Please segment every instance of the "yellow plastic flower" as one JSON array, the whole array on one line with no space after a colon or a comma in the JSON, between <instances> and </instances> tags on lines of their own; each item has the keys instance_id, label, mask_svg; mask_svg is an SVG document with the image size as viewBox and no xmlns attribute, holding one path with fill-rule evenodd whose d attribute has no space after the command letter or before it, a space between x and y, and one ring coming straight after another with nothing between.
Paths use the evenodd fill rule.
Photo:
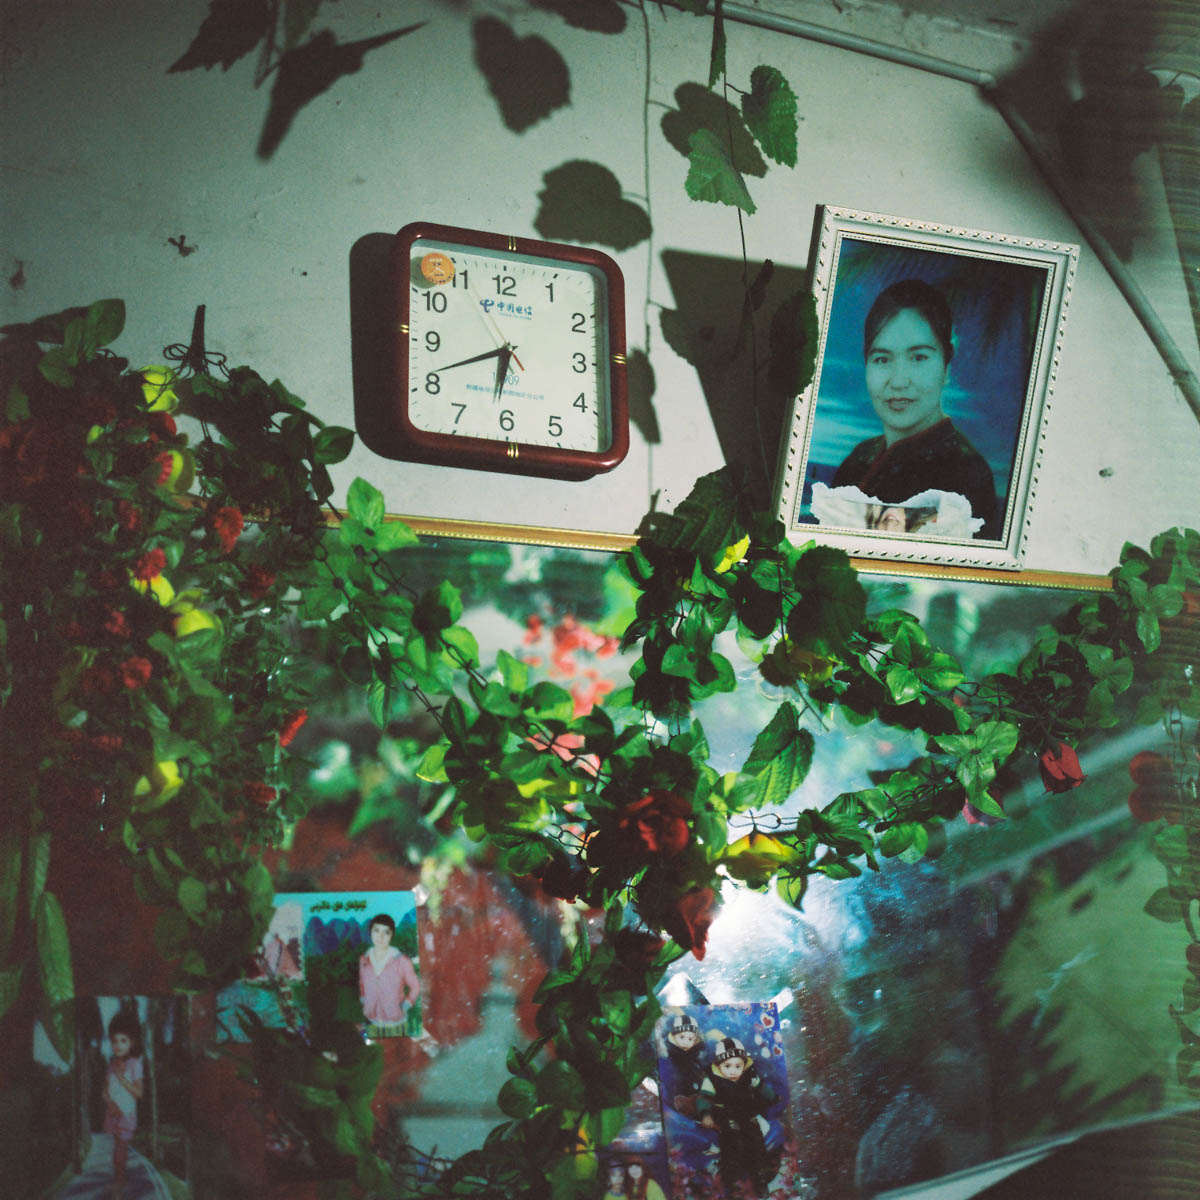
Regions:
<instances>
[{"instance_id":1,"label":"yellow plastic flower","mask_svg":"<svg viewBox=\"0 0 1200 1200\"><path fill-rule=\"evenodd\" d=\"M143 381L143 393L150 411L174 412L178 405L178 398L174 390L174 383L178 377L176 372L167 366L156 365L141 369Z\"/></svg>"},{"instance_id":2,"label":"yellow plastic flower","mask_svg":"<svg viewBox=\"0 0 1200 1200\"><path fill-rule=\"evenodd\" d=\"M204 594L198 589L190 589L179 594L169 608L174 617L173 624L173 631L176 637L182 637L208 629L216 629L219 633L222 628L221 621L215 614L198 606L196 600Z\"/></svg>"},{"instance_id":3,"label":"yellow plastic flower","mask_svg":"<svg viewBox=\"0 0 1200 1200\"><path fill-rule=\"evenodd\" d=\"M750 543L749 534L725 548L721 559L714 569L716 573L723 573L728 571L738 562L744 558Z\"/></svg>"},{"instance_id":4,"label":"yellow plastic flower","mask_svg":"<svg viewBox=\"0 0 1200 1200\"><path fill-rule=\"evenodd\" d=\"M176 596L173 587L164 575L160 573L148 581L131 577L131 586L140 593L152 595L162 607L169 607Z\"/></svg>"},{"instance_id":5,"label":"yellow plastic flower","mask_svg":"<svg viewBox=\"0 0 1200 1200\"><path fill-rule=\"evenodd\" d=\"M140 777L135 783L133 791L135 809L142 811L152 810L166 803L182 788L184 781L179 769L178 763L174 760L163 760L156 763L149 773Z\"/></svg>"},{"instance_id":6,"label":"yellow plastic flower","mask_svg":"<svg viewBox=\"0 0 1200 1200\"><path fill-rule=\"evenodd\" d=\"M763 886L779 868L782 864L792 861L796 856L794 849L777 839L755 830L727 846L722 856L722 861L729 874L754 886Z\"/></svg>"}]
</instances>

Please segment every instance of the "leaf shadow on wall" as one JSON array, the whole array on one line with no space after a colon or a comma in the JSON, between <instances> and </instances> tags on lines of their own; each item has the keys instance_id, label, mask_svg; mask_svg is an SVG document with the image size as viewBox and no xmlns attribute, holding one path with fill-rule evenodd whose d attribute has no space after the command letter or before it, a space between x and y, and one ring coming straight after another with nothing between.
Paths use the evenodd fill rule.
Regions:
<instances>
[{"instance_id":1,"label":"leaf shadow on wall","mask_svg":"<svg viewBox=\"0 0 1200 1200\"><path fill-rule=\"evenodd\" d=\"M168 73L218 66L227 71L233 64L250 52L273 32L275 20L275 6L267 0L210 0L210 10L186 51L168 69Z\"/></svg>"},{"instance_id":2,"label":"leaf shadow on wall","mask_svg":"<svg viewBox=\"0 0 1200 1200\"><path fill-rule=\"evenodd\" d=\"M539 195L540 207L533 225L543 238L558 241L567 240L625 250L648 238L651 232L650 218L644 208L624 198L619 180L607 167L592 161L574 160L553 168L543 176L544 186Z\"/></svg>"},{"instance_id":3,"label":"leaf shadow on wall","mask_svg":"<svg viewBox=\"0 0 1200 1200\"><path fill-rule=\"evenodd\" d=\"M487 81L490 92L498 104L504 124L514 132L520 133L570 102L570 77L566 62L550 43L538 36L518 37L509 25L495 18L479 18L472 26L475 62Z\"/></svg>"},{"instance_id":4,"label":"leaf shadow on wall","mask_svg":"<svg viewBox=\"0 0 1200 1200\"><path fill-rule=\"evenodd\" d=\"M361 69L367 53L422 28L424 21L374 37L340 45L329 29L319 32L302 45L288 51L278 63L270 104L257 150L258 157L265 160L270 158L283 140L300 110L312 100L326 91L340 79Z\"/></svg>"},{"instance_id":5,"label":"leaf shadow on wall","mask_svg":"<svg viewBox=\"0 0 1200 1200\"><path fill-rule=\"evenodd\" d=\"M350 249L349 264L352 385L356 430L363 444L374 453L389 458L402 458L400 428L396 413L394 340L396 336L397 307L392 275L393 234L371 233L357 239Z\"/></svg>"},{"instance_id":6,"label":"leaf shadow on wall","mask_svg":"<svg viewBox=\"0 0 1200 1200\"><path fill-rule=\"evenodd\" d=\"M762 271L752 292L758 307L747 304L741 260L666 250L661 257L678 308L661 310L661 333L670 347L696 369L725 463L743 465L755 500L765 506L770 500L783 424L791 397L799 391L811 362L816 330L809 322L805 268L790 266Z\"/></svg>"},{"instance_id":7,"label":"leaf shadow on wall","mask_svg":"<svg viewBox=\"0 0 1200 1200\"><path fill-rule=\"evenodd\" d=\"M622 32L626 26L627 18L619 0L531 0L532 7L557 14L563 18L567 24L587 31L614 34Z\"/></svg>"}]
</instances>

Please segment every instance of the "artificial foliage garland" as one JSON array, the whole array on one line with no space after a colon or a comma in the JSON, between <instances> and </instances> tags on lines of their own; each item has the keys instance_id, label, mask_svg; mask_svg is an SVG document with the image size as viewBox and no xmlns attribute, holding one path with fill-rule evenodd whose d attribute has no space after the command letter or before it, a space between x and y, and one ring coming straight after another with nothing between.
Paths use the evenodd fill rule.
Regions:
<instances>
[{"instance_id":1,"label":"artificial foliage garland","mask_svg":"<svg viewBox=\"0 0 1200 1200\"><path fill-rule=\"evenodd\" d=\"M416 540L369 483L355 481L335 531L325 532L321 506L333 492L326 467L349 452L351 432L321 425L287 389L244 368L186 378L162 369L135 371L105 348L120 332L124 306L107 301L7 330L0 358L5 409L0 435L0 584L5 712L2 751L17 802L5 807L0 876L9 922L0 933L0 1008L9 1021L38 1012L59 1050L69 1049L72 982L62 909L45 887L48 856L99 836L134 869L141 898L164 908L154 938L186 987L229 980L258 944L274 894L261 856L305 810L287 748L308 704L295 682L296 634L305 622L324 621L345 675L366 686L370 713L386 727L405 688L435 715L444 736L422 754L418 775L453 787L452 818L514 873L537 877L547 893L605 911L605 938L594 947L584 937L539 988L538 1040L512 1053L499 1107L508 1118L477 1152L408 1180L411 1195L593 1196L594 1150L619 1132L631 1090L649 1070L642 1048L659 1012L653 989L670 961L689 951L700 958L725 878L778 891L798 905L813 874L846 879L890 856L923 854L943 822L967 814L1002 817L1006 774L1035 761L1050 792L1083 782L1076 745L1122 720L1117 699L1139 679L1135 721L1165 720L1177 735L1200 711L1193 642L1174 654L1179 623L1196 614L1200 534L1172 530L1145 551L1126 546L1108 592L1085 598L1039 635L1016 671L969 682L956 660L932 646L915 616L894 610L868 618L863 587L842 551L786 542L780 523L752 511L732 472L705 477L673 514L652 514L623 566L640 597L623 645L640 650L628 687L578 717L570 693L505 653L485 672L451 583L416 593L404 582L403 548ZM256 1074L317 1148L323 1170L373 1192L389 1188L370 1109L381 1057L350 1025L316 1016L309 1030L251 1029ZM1147 905L1152 917L1186 923L1190 942L1181 1004L1170 1012L1180 1030L1179 1079L1200 1090L1200 944L1194 918L1200 898L1200 830L1193 750L1181 744L1174 759L1134 760L1135 816L1163 821L1153 843L1168 879ZM878 720L927 735L922 756L783 825L767 818L806 778L815 740L801 717L835 711L851 721ZM715 640L730 629L770 684L790 691L736 773L713 770L695 704L737 683ZM195 443L178 430L176 416L200 422ZM729 843L731 820L750 830Z\"/></svg>"}]
</instances>

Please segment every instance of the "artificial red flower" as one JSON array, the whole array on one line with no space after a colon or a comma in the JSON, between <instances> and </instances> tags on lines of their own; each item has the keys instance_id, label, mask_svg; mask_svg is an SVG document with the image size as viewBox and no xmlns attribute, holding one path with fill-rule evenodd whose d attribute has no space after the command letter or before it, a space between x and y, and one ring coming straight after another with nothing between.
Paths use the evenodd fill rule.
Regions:
<instances>
[{"instance_id":1,"label":"artificial red flower","mask_svg":"<svg viewBox=\"0 0 1200 1200\"><path fill-rule=\"evenodd\" d=\"M1087 778L1082 772L1075 749L1060 741L1056 746L1043 752L1039 759L1039 768L1044 786L1048 792L1059 794L1067 792L1080 785Z\"/></svg>"},{"instance_id":2,"label":"artificial red flower","mask_svg":"<svg viewBox=\"0 0 1200 1200\"><path fill-rule=\"evenodd\" d=\"M247 569L246 584L247 594L254 599L258 599L264 596L275 583L275 574L259 564L253 564Z\"/></svg>"},{"instance_id":3,"label":"artificial red flower","mask_svg":"<svg viewBox=\"0 0 1200 1200\"><path fill-rule=\"evenodd\" d=\"M109 591L114 590L121 585L122 578L115 570L108 568L101 568L95 572L92 578L92 584L97 591Z\"/></svg>"},{"instance_id":4,"label":"artificial red flower","mask_svg":"<svg viewBox=\"0 0 1200 1200\"><path fill-rule=\"evenodd\" d=\"M90 737L90 746L95 750L104 754L112 754L118 752L124 745L122 736L118 734L98 734Z\"/></svg>"},{"instance_id":5,"label":"artificial red flower","mask_svg":"<svg viewBox=\"0 0 1200 1200\"><path fill-rule=\"evenodd\" d=\"M709 929L715 916L716 897L712 887L695 888L679 898L664 919L664 926L678 944L690 951L697 960L703 960L706 950L706 941Z\"/></svg>"},{"instance_id":6,"label":"artificial red flower","mask_svg":"<svg viewBox=\"0 0 1200 1200\"><path fill-rule=\"evenodd\" d=\"M173 417L165 411L156 411L146 415L146 424L152 440L156 440L160 437L174 437L177 432L177 426Z\"/></svg>"},{"instance_id":7,"label":"artificial red flower","mask_svg":"<svg viewBox=\"0 0 1200 1200\"><path fill-rule=\"evenodd\" d=\"M119 668L121 681L126 689L135 690L144 686L149 681L153 669L150 660L142 656L132 656L124 661Z\"/></svg>"},{"instance_id":8,"label":"artificial red flower","mask_svg":"<svg viewBox=\"0 0 1200 1200\"><path fill-rule=\"evenodd\" d=\"M266 809L276 799L277 793L276 789L261 781L248 781L243 785L242 792L247 802L261 809Z\"/></svg>"},{"instance_id":9,"label":"artificial red flower","mask_svg":"<svg viewBox=\"0 0 1200 1200\"><path fill-rule=\"evenodd\" d=\"M209 516L209 526L219 542L222 554L230 554L244 527L244 517L240 510L231 506L222 506Z\"/></svg>"},{"instance_id":10,"label":"artificial red flower","mask_svg":"<svg viewBox=\"0 0 1200 1200\"><path fill-rule=\"evenodd\" d=\"M72 620L65 623L61 628L61 633L64 639L73 644L79 644L84 642L85 638L84 630L81 624L77 621Z\"/></svg>"},{"instance_id":11,"label":"artificial red flower","mask_svg":"<svg viewBox=\"0 0 1200 1200\"><path fill-rule=\"evenodd\" d=\"M526 631L523 637L524 644L528 645L540 638L544 625L542 618L536 614L530 614L526 619Z\"/></svg>"},{"instance_id":12,"label":"artificial red flower","mask_svg":"<svg viewBox=\"0 0 1200 1200\"><path fill-rule=\"evenodd\" d=\"M285 747L292 742L299 730L308 719L307 709L300 709L288 716L280 730L278 737L280 746Z\"/></svg>"},{"instance_id":13,"label":"artificial red flower","mask_svg":"<svg viewBox=\"0 0 1200 1200\"><path fill-rule=\"evenodd\" d=\"M153 461L158 467L157 473L150 479L151 486L160 487L164 485L170 480L175 468L175 456L169 451L163 451L156 455Z\"/></svg>"},{"instance_id":14,"label":"artificial red flower","mask_svg":"<svg viewBox=\"0 0 1200 1200\"><path fill-rule=\"evenodd\" d=\"M125 613L119 610L110 610L103 622L103 627L106 632L118 638L129 638L131 631Z\"/></svg>"},{"instance_id":15,"label":"artificial red flower","mask_svg":"<svg viewBox=\"0 0 1200 1200\"><path fill-rule=\"evenodd\" d=\"M691 834L687 821L692 812L691 803L673 791L655 791L647 794L627 806L618 816L615 824L596 833L587 846L589 863L594 866L603 866L645 859L650 855L660 854L668 858L678 855L688 844Z\"/></svg>"},{"instance_id":16,"label":"artificial red flower","mask_svg":"<svg viewBox=\"0 0 1200 1200\"><path fill-rule=\"evenodd\" d=\"M136 580L148 582L162 573L166 566L166 554L161 548L154 548L144 553L136 560L133 570L133 575Z\"/></svg>"},{"instance_id":17,"label":"artificial red flower","mask_svg":"<svg viewBox=\"0 0 1200 1200\"><path fill-rule=\"evenodd\" d=\"M125 532L135 532L140 528L143 518L141 510L128 500L122 499L116 503L116 518L118 527Z\"/></svg>"},{"instance_id":18,"label":"artificial red flower","mask_svg":"<svg viewBox=\"0 0 1200 1200\"><path fill-rule=\"evenodd\" d=\"M1170 760L1160 753L1149 751L1143 751L1134 756L1129 765L1129 774L1135 784L1151 784L1160 783L1166 780L1173 780L1174 770Z\"/></svg>"},{"instance_id":19,"label":"artificial red flower","mask_svg":"<svg viewBox=\"0 0 1200 1200\"><path fill-rule=\"evenodd\" d=\"M1183 821L1183 797L1177 782L1175 769L1170 759L1158 752L1144 751L1134 756L1129 765L1129 773L1135 785L1127 801L1132 815L1141 822L1151 822L1162 819L1174 825Z\"/></svg>"},{"instance_id":20,"label":"artificial red flower","mask_svg":"<svg viewBox=\"0 0 1200 1200\"><path fill-rule=\"evenodd\" d=\"M577 684L569 689L573 700L573 713L575 717L587 715L601 698L615 689L615 683L611 680L602 678L594 671L584 672L589 682Z\"/></svg>"}]
</instances>

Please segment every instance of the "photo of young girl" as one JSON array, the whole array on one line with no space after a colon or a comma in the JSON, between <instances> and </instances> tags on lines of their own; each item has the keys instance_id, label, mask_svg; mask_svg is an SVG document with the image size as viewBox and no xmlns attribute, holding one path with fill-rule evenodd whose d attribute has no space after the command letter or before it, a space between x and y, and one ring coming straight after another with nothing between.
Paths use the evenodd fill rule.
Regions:
<instances>
[{"instance_id":1,"label":"photo of young girl","mask_svg":"<svg viewBox=\"0 0 1200 1200\"><path fill-rule=\"evenodd\" d=\"M42 1027L35 1028L33 1097L35 1134L29 1151L40 1180L36 1193L52 1200L140 1200L186 1194L189 1157L187 1127L190 1103L189 1005L185 996L80 997L75 1004L75 1040L69 1062L59 1055Z\"/></svg>"},{"instance_id":2,"label":"photo of young girl","mask_svg":"<svg viewBox=\"0 0 1200 1200\"><path fill-rule=\"evenodd\" d=\"M670 1175L670 1194L677 1200L758 1197L785 1200L804 1194L805 1186L789 1125L787 1076L777 1010L772 1003L713 1006L696 1005L665 1009L656 1029L659 1087Z\"/></svg>"},{"instance_id":3,"label":"photo of young girl","mask_svg":"<svg viewBox=\"0 0 1200 1200\"><path fill-rule=\"evenodd\" d=\"M423 1033L416 898L411 891L343 892L277 893L274 914L260 948L242 980L219 992L217 999L218 1039L248 1041L243 1024L248 1012L267 1026L308 1030L315 1010L358 1022L367 1037L420 1037Z\"/></svg>"}]
</instances>

